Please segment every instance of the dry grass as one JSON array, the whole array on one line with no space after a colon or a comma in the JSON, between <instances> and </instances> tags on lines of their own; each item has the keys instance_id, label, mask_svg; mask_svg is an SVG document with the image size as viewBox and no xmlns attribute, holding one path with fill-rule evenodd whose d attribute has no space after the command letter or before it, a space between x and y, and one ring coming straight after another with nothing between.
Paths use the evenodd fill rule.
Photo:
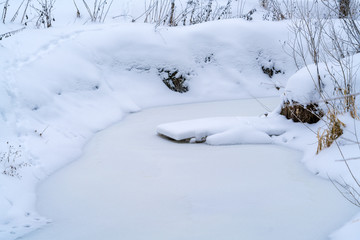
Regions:
<instances>
[{"instance_id":1,"label":"dry grass","mask_svg":"<svg viewBox=\"0 0 360 240\"><path fill-rule=\"evenodd\" d=\"M346 125L338 119L337 114L333 112L329 112L327 115L328 121L327 128L323 130L320 128L317 133L318 145L317 150L317 154L322 150L326 148L329 148L335 140L339 138L343 133L343 129Z\"/></svg>"}]
</instances>

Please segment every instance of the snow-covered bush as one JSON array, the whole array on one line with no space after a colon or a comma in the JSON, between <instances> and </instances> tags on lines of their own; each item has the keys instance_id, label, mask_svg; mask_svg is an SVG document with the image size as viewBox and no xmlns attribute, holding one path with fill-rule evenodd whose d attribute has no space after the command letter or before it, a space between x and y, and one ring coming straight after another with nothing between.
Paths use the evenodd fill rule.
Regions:
<instances>
[{"instance_id":1,"label":"snow-covered bush","mask_svg":"<svg viewBox=\"0 0 360 240\"><path fill-rule=\"evenodd\" d=\"M322 133L332 132L332 127L339 124L336 116L340 113L349 112L354 119L357 114L355 97L354 93L358 92L354 89L356 82L356 64L353 55L358 52L358 38L359 34L357 21L355 21L355 16L350 13L347 18L337 19L333 19L340 10L338 5L326 5L327 12L321 9L319 4L315 2L311 3L307 2L296 9L295 15L296 19L292 19L290 28L294 36L287 42L292 50L292 55L295 63L299 69L303 67L298 73L300 77L295 77L301 84L297 86L300 89L304 89L303 83L309 78L305 88L311 88L304 91L305 99L295 99L300 96L289 96L285 99L281 113L287 117L301 121L313 117L319 119L325 114L330 121L329 128ZM292 80L289 80L289 86L297 85ZM336 136L334 135L322 134L319 136ZM304 121L310 123L314 121ZM333 139L326 142L332 142ZM293 95L288 92L286 94ZM337 101L333 101L334 97Z\"/></svg>"},{"instance_id":2,"label":"snow-covered bush","mask_svg":"<svg viewBox=\"0 0 360 240\"><path fill-rule=\"evenodd\" d=\"M21 160L21 144L17 147L16 147L8 142L6 144L7 146L7 150L3 151L5 152L0 153L0 169L2 173L2 174L13 177L21 178L21 175L19 171L24 167L30 166L30 164L25 162Z\"/></svg>"},{"instance_id":3,"label":"snow-covered bush","mask_svg":"<svg viewBox=\"0 0 360 240\"><path fill-rule=\"evenodd\" d=\"M360 81L359 77L356 74L356 70L351 77L350 83L348 79L343 79L344 70L337 64L328 62L330 63L321 63L317 66L314 64L308 65L300 70L289 79L283 96L283 102L296 103L305 106L309 104L317 104L317 110L326 113L330 111L339 114L349 112L355 119L355 117L359 103L356 97L356 93L360 92L359 84L355 84ZM360 64L360 54L350 57L354 68ZM320 88L317 79L318 74L321 78L321 86L322 91L319 91Z\"/></svg>"},{"instance_id":4,"label":"snow-covered bush","mask_svg":"<svg viewBox=\"0 0 360 240\"><path fill-rule=\"evenodd\" d=\"M177 69L175 69L159 68L158 71L159 75L166 86L173 91L181 93L187 92L189 90L187 82L189 77L191 76L191 72L182 72Z\"/></svg>"},{"instance_id":5,"label":"snow-covered bush","mask_svg":"<svg viewBox=\"0 0 360 240\"><path fill-rule=\"evenodd\" d=\"M262 51L260 51L258 56L256 59L258 62L264 74L268 75L271 79L275 74L279 74L284 72L280 69L274 61L273 61L271 56L264 54L264 52Z\"/></svg>"},{"instance_id":6,"label":"snow-covered bush","mask_svg":"<svg viewBox=\"0 0 360 240\"><path fill-rule=\"evenodd\" d=\"M359 110L359 101L356 97L360 91L360 77L356 74L356 70L360 63L360 54L342 58L341 62L348 65L344 66L335 62L319 63L317 67L314 64L304 67L289 79L283 97L283 104L281 112L283 115L287 111L293 120L299 117L300 112L300 117L310 115L321 118L322 125L315 133L318 140L317 154L319 154L326 148L334 147L338 150L348 171L350 178L345 179L331 179L334 184L345 198L359 207L360 191L360 186L358 176L353 172L359 173L359 169L352 169L343 150L354 144L359 145L360 143L357 133L357 126L359 123L358 108ZM321 76L321 83L322 85L321 92L318 84L316 76ZM302 107L303 112L297 109L288 106L294 106L295 103ZM317 107L310 110L309 105ZM349 124L355 126L351 129ZM302 119L301 122L308 122ZM355 137L355 140L349 140ZM307 114L303 114L306 110ZM324 116L320 115L322 112Z\"/></svg>"}]
</instances>

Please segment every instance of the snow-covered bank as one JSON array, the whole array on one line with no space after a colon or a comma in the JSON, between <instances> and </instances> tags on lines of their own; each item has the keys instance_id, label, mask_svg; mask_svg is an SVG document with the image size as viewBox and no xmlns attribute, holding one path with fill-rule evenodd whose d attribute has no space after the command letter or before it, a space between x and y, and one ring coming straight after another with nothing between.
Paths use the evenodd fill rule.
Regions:
<instances>
[{"instance_id":1,"label":"snow-covered bank","mask_svg":"<svg viewBox=\"0 0 360 240\"><path fill-rule=\"evenodd\" d=\"M344 201L330 183L309 173L299 161L302 154L296 151L272 145L260 145L210 146L202 144L182 144L171 142L156 135L154 129L160 122L167 121L184 120L189 118L222 117L263 114L264 110L261 104L254 100L234 101L181 105L150 109L128 116L121 122L97 134L85 148L83 157L56 173L43 183L39 189L39 201L38 205L40 213L53 219L53 223L23 238L27 240L48 240L109 239L154 239L158 240L179 239L215 240L226 239L276 240L280 239L307 240L325 240L328 234L353 215L354 207ZM279 99L259 99L271 109L279 104Z\"/></svg>"},{"instance_id":2,"label":"snow-covered bank","mask_svg":"<svg viewBox=\"0 0 360 240\"><path fill-rule=\"evenodd\" d=\"M53 12L56 19L52 29L32 29L37 15L35 8L30 9L29 16L32 23L25 29L0 40L0 114L0 130L2 137L0 144L1 170L11 170L13 165L5 160L15 161L16 172L22 179L0 175L0 239L13 239L46 224L47 220L39 216L34 209L36 197L35 185L52 173L81 156L83 146L96 132L121 119L128 114L148 107L226 99L235 99L254 96L275 96L282 92L287 80L295 71L293 60L283 52L283 44L288 38L288 30L286 21L275 22L232 20L206 23L189 27L166 28L143 24L118 23L119 19L130 19L143 12L143 0L116 1L105 24L92 24L83 5L79 4L81 17L77 19L73 0L57 2ZM265 131L269 126L265 124L262 129L248 128L248 123L207 139L213 144L247 142L249 138L238 139L239 134L248 131L246 135L256 132L251 142L272 141L294 147L299 147L306 152L304 157L306 165L314 172L326 177L329 170L333 176L344 171L344 167L337 168L341 162L332 160L341 160L339 152L327 148L313 161L316 138L303 128L292 129L283 118L275 124L284 123L287 131ZM171 92L163 83L166 72L187 77L186 84L190 91L183 94ZM291 78L294 84L291 90L303 89L304 85L314 87L303 82L303 70ZM0 24L0 33L21 29L23 25L11 23L9 17L5 24ZM358 157L358 151L353 151L355 145L349 146L349 141L342 138L339 145L345 145L346 157ZM259 7L259 1L246 1L245 13L254 7ZM17 8L12 0L8 16L13 15ZM344 121L350 131L354 123L345 116ZM349 130L344 136L352 141L356 138ZM332 235L341 240L344 230ZM355 227L358 221L354 219L350 225L354 229L360 229ZM257 19L262 19L262 11L256 11ZM332 84L327 84L326 89L332 91ZM287 97L296 96L287 92ZM130 5L141 5L141 9ZM306 96L300 91L300 98ZM350 166L357 166L355 160ZM310 98L316 96L312 91Z\"/></svg>"},{"instance_id":3,"label":"snow-covered bank","mask_svg":"<svg viewBox=\"0 0 360 240\"><path fill-rule=\"evenodd\" d=\"M56 170L79 157L86 141L96 132L123 118L127 114L147 107L224 99L236 99L252 96L266 96L279 94L276 87L283 86L285 81L296 70L287 56L282 50L281 42L287 39L287 30L286 23L247 22L242 20L229 20L220 22L213 22L189 27L169 28L159 28L155 31L153 26L144 24L76 25L43 30L27 29L1 41L0 69L3 74L0 82L1 86L0 109L1 113L0 126L3 141L0 150L6 154L10 143L21 153L21 157L15 159L18 163L25 162L32 165L19 170L22 180L1 175L0 209L2 213L0 217L0 239L13 239L33 230L48 221L39 216L34 209L36 197L34 188L38 182ZM170 91L163 83L158 68L176 69L189 75L188 84L189 92L181 94ZM279 68L283 72L270 78L262 70L262 66Z\"/></svg>"},{"instance_id":4,"label":"snow-covered bank","mask_svg":"<svg viewBox=\"0 0 360 240\"><path fill-rule=\"evenodd\" d=\"M190 142L205 142L211 145L240 144L248 144L259 143L266 144L271 143L296 149L304 153L302 161L310 171L319 176L332 181L341 194L355 205L359 206L359 182L360 176L359 145L358 133L360 129L359 119L353 117L348 113L339 113L338 117L343 129L342 135L330 146L318 151L318 139L323 130L329 127L325 117L316 124L296 123L280 115L280 107L269 114L254 118L246 117L208 118L160 124L157 128L158 133L175 140L190 140ZM299 102L305 105L309 103L318 103L321 99L316 90L314 83L306 69L302 69L289 80L284 96L286 100ZM342 240L357 240L360 235L360 220L358 214L341 228L331 235L331 239ZM324 95L330 98L338 97L332 88L330 78L322 68ZM357 66L360 62L359 55L355 55L353 59ZM319 107L326 108L324 101L319 103ZM357 78L354 82L359 82Z\"/></svg>"}]
</instances>

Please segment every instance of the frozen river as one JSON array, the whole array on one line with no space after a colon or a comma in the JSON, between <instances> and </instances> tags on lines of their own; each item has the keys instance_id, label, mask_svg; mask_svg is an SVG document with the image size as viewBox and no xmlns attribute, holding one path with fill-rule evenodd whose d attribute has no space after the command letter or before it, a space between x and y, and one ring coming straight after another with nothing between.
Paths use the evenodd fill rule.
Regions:
<instances>
[{"instance_id":1,"label":"frozen river","mask_svg":"<svg viewBox=\"0 0 360 240\"><path fill-rule=\"evenodd\" d=\"M129 116L117 124L99 133L87 144L82 158L51 176L38 187L38 209L41 214L53 220L48 226L23 238L27 240L221 240L325 240L329 234L351 218L357 209L343 199L330 182L314 176L300 163L301 153L296 151L273 145L251 145L211 146L204 144L192 144L176 143L157 136L155 130L157 125L167 122L206 117L244 115L258 115L266 111L256 100L239 100L233 101L181 105L149 109ZM278 99L261 99L268 107L273 108L278 104Z\"/></svg>"}]
</instances>

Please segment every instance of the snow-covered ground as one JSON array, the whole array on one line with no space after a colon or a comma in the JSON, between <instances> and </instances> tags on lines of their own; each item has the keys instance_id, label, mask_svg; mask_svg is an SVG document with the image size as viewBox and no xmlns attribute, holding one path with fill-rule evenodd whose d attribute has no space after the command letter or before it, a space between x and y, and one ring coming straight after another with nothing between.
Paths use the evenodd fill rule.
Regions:
<instances>
[{"instance_id":1,"label":"snow-covered ground","mask_svg":"<svg viewBox=\"0 0 360 240\"><path fill-rule=\"evenodd\" d=\"M53 12L56 20L50 29L35 29L36 10L30 7L28 27L0 40L0 114L0 131L2 135L0 146L2 170L11 170L10 166L23 167L14 171L20 178L0 174L0 239L9 240L18 238L47 224L47 216L40 216L35 209L37 184L56 171L79 158L83 152L83 146L97 132L124 118L128 114L150 107L209 101L271 96L278 96L283 93L287 81L296 71L292 58L283 51L284 42L288 40L289 30L286 21L274 22L260 21L263 13L257 1L246 1L244 13L257 6L253 21L234 19L205 23L192 26L171 28L159 27L155 29L153 25L129 21L143 12L144 1L140 0L115 1L104 24L91 23L84 6L78 2L82 18L76 18L76 9L72 1L56 2ZM276 124L286 122L286 133L275 141L305 151L304 161L311 171L326 177L329 171L335 175L344 173L333 160L340 159L335 149L323 151L314 161L315 137L298 131L291 131L291 123L275 116ZM161 70L177 70L188 77L189 92L181 94L170 91L162 82ZM0 24L0 34L24 28L19 19L12 23ZM337 239L349 240L347 228L358 225L350 224L333 235ZM10 1L8 16L13 15L21 1ZM271 78L262 71L263 67L280 71ZM263 127L257 133L259 142L265 136ZM221 144L225 138L219 137L215 144ZM237 130L228 132L236 139ZM356 156L357 152L349 150L350 157ZM349 128L355 124L345 119ZM359 222L356 217L351 223ZM15 163L8 164L7 159ZM321 126L321 122L313 128ZM241 130L248 130L247 126Z\"/></svg>"},{"instance_id":2,"label":"snow-covered ground","mask_svg":"<svg viewBox=\"0 0 360 240\"><path fill-rule=\"evenodd\" d=\"M184 28L162 28L155 31L152 25L126 23L120 24L59 27L45 30L25 30L1 41L1 47L4 53L0 61L0 67L3 72L0 107L2 115L0 126L4 140L0 150L7 153L10 143L22 156L15 159L19 163L24 162L33 165L19 170L22 180L1 175L1 193L3 197L0 203L2 209L0 233L1 238L11 238L20 236L46 223L46 219L41 218L34 209L36 196L35 192L36 184L56 170L79 157L85 142L96 132L123 118L128 112L134 112L147 107L191 102L273 95L278 94L274 84L284 82L292 71L279 75L271 79L261 71L261 61L268 62L271 55L272 61L282 66L291 65L287 55L283 54L279 37L285 38L287 33L285 24L273 23L275 30L261 31L264 23L260 22L249 23L241 20L228 20L224 29L224 23L216 22ZM164 85L158 72L159 68L176 68L185 73L190 73L189 85L190 91L184 94L172 92ZM206 56L212 56L210 62L205 62ZM259 40L249 42L247 38ZM270 34L277 30L277 35ZM13 150L9 155L13 157Z\"/></svg>"},{"instance_id":3,"label":"snow-covered ground","mask_svg":"<svg viewBox=\"0 0 360 240\"><path fill-rule=\"evenodd\" d=\"M256 100L233 101L180 105L145 110L127 117L119 123L97 134L87 145L81 158L50 177L39 188L38 208L41 214L51 218L53 222L44 228L21 239L32 240L120 239L154 239L158 240L177 239L199 239L209 240L227 239L276 240L280 239L307 240L325 240L330 233L353 215L356 208L345 201L329 181L314 176L300 162L301 152L273 145L249 145L211 146L203 144L187 144L171 142L156 135L155 127L164 121L184 120L190 118L245 116L262 114L265 110ZM269 108L273 108L279 104L279 98L259 100Z\"/></svg>"}]
</instances>

